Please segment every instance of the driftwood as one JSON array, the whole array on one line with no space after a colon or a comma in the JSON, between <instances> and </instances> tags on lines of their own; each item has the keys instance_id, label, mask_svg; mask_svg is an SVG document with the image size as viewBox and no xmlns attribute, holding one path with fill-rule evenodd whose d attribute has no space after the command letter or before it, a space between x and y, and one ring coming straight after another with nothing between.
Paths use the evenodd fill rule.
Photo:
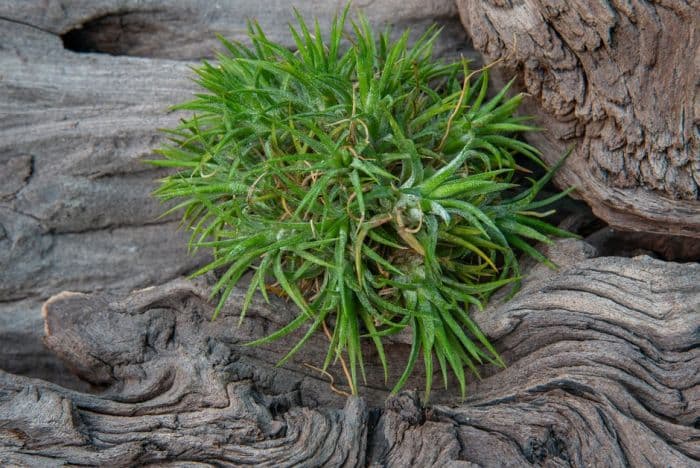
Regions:
<instances>
[{"instance_id":1,"label":"driftwood","mask_svg":"<svg viewBox=\"0 0 700 468\"><path fill-rule=\"evenodd\" d=\"M277 300L270 307L259 299L240 328L236 326L242 291L231 300L222 317L209 322L213 306L205 299L203 285L181 280L134 292L122 299L102 294L60 293L44 305L45 344L79 376L92 384L97 393L78 392L42 381L0 372L0 464L54 465L58 463L120 465L166 462L275 465L396 466L548 465L559 466L689 466L700 460L697 423L700 410L698 327L700 320L700 265L663 262L643 256L634 258L592 257L594 249L578 241L564 241L548 252L561 266L555 273L537 265L530 271L529 280L512 301L494 305L476 317L510 365L504 370L484 369L484 380L471 382L466 400L461 403L454 389L438 391L433 405L424 407L411 391L388 399L375 361L368 369L370 383L361 389L364 398L344 398L332 392L325 377L308 366L319 365L320 338L282 369L272 367L292 341L282 341L263 348L242 346L246 341L277 328L292 310ZM398 371L408 345L399 340L388 348L393 371ZM422 384L419 374L408 388ZM336 387L344 389L335 368Z\"/></svg>"},{"instance_id":2,"label":"driftwood","mask_svg":"<svg viewBox=\"0 0 700 468\"><path fill-rule=\"evenodd\" d=\"M177 221L157 218L162 208L149 194L159 173L143 163L159 139L156 129L176 122L176 116L165 113L166 106L190 92L185 63L166 61L155 64L142 60L101 56L83 56L64 50L58 37L21 24L0 20L0 319L0 349L11 351L17 342L39 343L35 348L25 350L35 358L31 365L18 354L2 354L0 368L65 382L65 372L40 345L37 334L42 330L39 312L43 300L64 289L83 291L127 291L150 284L159 284L190 271L202 262L202 257L190 257L186 251L186 237L176 229ZM31 319L36 326L30 329L21 326Z\"/></svg>"},{"instance_id":3,"label":"driftwood","mask_svg":"<svg viewBox=\"0 0 700 468\"><path fill-rule=\"evenodd\" d=\"M698 462L699 379L700 266L643 258L595 257L595 248L577 241L561 242L549 253L562 268L556 272L535 265L521 292L508 303L494 305L476 318L508 362L508 369L482 368L483 380L470 382L467 400L460 401L453 381L449 390L435 389L427 407L413 390L390 398L377 361L368 349L367 382L361 389L362 398L345 398L341 371L333 366L327 376L316 369L327 342L319 335L284 367L273 367L296 337L261 348L243 344L284 324L296 312L279 299L270 306L258 300L241 326L237 326L241 292L234 294L222 317L212 323L206 283L175 279L201 265L205 256L189 256L174 218L157 219L163 208L149 195L161 172L143 164L161 140L156 128L172 126L179 116L166 108L189 97L194 89L186 61L211 55L214 31L235 39L243 38L245 16L256 16L276 40L285 40L290 11L270 12L265 2L151 1L28 2L0 1L0 370L0 465L49 465L215 464L400 466L645 465L684 466ZM439 52L473 56L451 0L428 2L380 0L364 8L375 23L420 28L437 20L446 26ZM635 245L669 259L693 259L699 247L684 241L619 236L604 229L590 238L603 255L636 254ZM666 220L669 232L697 235L697 206L679 182L677 195L686 198L686 212L678 211L679 203L639 189L640 203L653 198L664 215L645 215L636 204L623 205L635 219ZM392 382L398 379L410 338L400 334L388 348ZM610 187L592 177L594 187L575 182L601 217L608 212L594 201ZM317 2L295 1L303 15L319 15L326 24L333 11L317 9ZM628 189L615 188L607 203L629 202ZM424 380L419 368L406 388L422 388ZM669 169L670 179L682 181L683 170Z\"/></svg>"},{"instance_id":4,"label":"driftwood","mask_svg":"<svg viewBox=\"0 0 700 468\"><path fill-rule=\"evenodd\" d=\"M538 123L548 131L529 136L551 163L571 145L575 145L574 154L556 177L561 186L577 186L577 194L593 208L595 214L615 226L633 230L700 237L700 61L700 36L697 32L700 24L700 0L687 0L623 2L578 0L566 2L542 1L458 0L462 21L471 34L475 47L484 53L487 61L500 60L508 67L507 76L518 75L522 80L521 85L531 96L528 112L537 115Z\"/></svg>"},{"instance_id":5,"label":"driftwood","mask_svg":"<svg viewBox=\"0 0 700 468\"><path fill-rule=\"evenodd\" d=\"M188 256L185 235L178 231L175 218L157 218L164 209L150 194L163 172L144 164L162 140L158 128L173 127L180 115L166 111L170 105L189 99L195 89L189 67L196 63L179 60L212 56L216 44L215 31L231 39L244 39L247 17L258 18L270 37L291 45L287 24L294 20L290 5L273 12L264 2L190 0L137 2L114 0L63 2L8 1L0 1L0 368L13 372L42 377L71 386L80 386L40 344L41 321L39 311L43 301L61 290L127 292L135 288L162 283L196 269L206 256ZM429 24L439 20L446 28L438 48L441 53L474 55L451 0L408 4L400 0L376 1L365 10L376 24L393 24L399 32L408 25L418 34ZM336 8L319 9L315 1L297 1L296 5L304 16L320 15L322 25L328 24ZM66 48L104 53L94 54L76 53Z\"/></svg>"},{"instance_id":6,"label":"driftwood","mask_svg":"<svg viewBox=\"0 0 700 468\"><path fill-rule=\"evenodd\" d=\"M321 8L318 2L311 0L298 0L290 4L270 5L265 2L230 0L214 2L207 0L153 0L136 2L128 0L97 0L64 2L52 1L40 3L17 0L5 0L0 5L0 19L30 26L62 38L67 49L85 52L100 52L115 55L167 58L181 60L211 57L214 49L218 48L217 33L233 40L246 40L246 21L253 18L259 22L269 38L285 45L294 46L287 26L295 21L291 7L296 8L304 18L318 18L322 27L329 25L333 16L342 10L345 1L329 2ZM436 45L436 53L443 55L447 54L476 56L457 15L457 7L453 0L412 1L398 0L378 0L365 2L354 2L352 7L361 9L376 27L391 25L398 34L408 27L413 37L418 37L430 24L439 23L444 32Z\"/></svg>"}]
</instances>

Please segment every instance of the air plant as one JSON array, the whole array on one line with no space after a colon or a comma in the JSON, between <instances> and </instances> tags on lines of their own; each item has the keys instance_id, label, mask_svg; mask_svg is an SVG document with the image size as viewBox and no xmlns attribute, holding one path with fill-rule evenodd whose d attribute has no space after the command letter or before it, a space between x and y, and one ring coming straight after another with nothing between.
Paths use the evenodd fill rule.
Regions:
<instances>
[{"instance_id":1,"label":"air plant","mask_svg":"<svg viewBox=\"0 0 700 468\"><path fill-rule=\"evenodd\" d=\"M158 151L164 157L151 163L177 169L163 180L155 194L163 200L179 201L167 213L178 211L191 234L190 247L211 249L214 259L193 275L220 272L210 294L218 300L215 317L245 273L253 270L240 317L242 321L257 291L267 300L269 290L288 297L298 307L297 317L275 332L250 344L266 343L302 329L303 335L280 363L287 361L316 333L324 329L330 342L322 369L341 358L351 392L358 393L358 374L364 375L362 343L373 343L387 379L386 337L408 328L413 338L406 366L392 391L401 389L421 356L425 367L427 399L432 385L434 357L446 386L450 369L464 394L466 385L465 368L478 376L478 364L505 365L495 349L470 316L470 307L481 308L495 290L505 286L518 288L520 251L552 267L551 262L531 245L532 241L550 243L550 236L572 236L542 220L553 211L539 211L567 194L568 190L545 199L535 199L557 167L538 180L526 179L522 160L544 167L537 149L517 138L520 132L537 130L514 114L523 96L506 97L511 83L488 99L488 69L471 72L465 60L445 64L431 57L438 30L432 28L410 46L408 32L392 42L388 31L376 35L363 15L348 23L348 8L333 22L325 41L317 21L311 29L297 13L298 26L290 28L296 52L270 40L256 22L249 23L250 46L220 38L225 49L213 64L206 62L195 70L203 93L175 108L192 114L169 132L170 142Z\"/></svg>"}]
</instances>

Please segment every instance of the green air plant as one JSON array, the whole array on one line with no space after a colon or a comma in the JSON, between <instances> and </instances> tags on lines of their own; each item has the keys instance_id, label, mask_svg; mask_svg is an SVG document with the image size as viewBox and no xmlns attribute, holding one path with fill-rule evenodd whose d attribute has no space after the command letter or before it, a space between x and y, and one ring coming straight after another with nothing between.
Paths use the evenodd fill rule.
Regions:
<instances>
[{"instance_id":1,"label":"green air plant","mask_svg":"<svg viewBox=\"0 0 700 468\"><path fill-rule=\"evenodd\" d=\"M442 63L432 58L432 48L439 31L432 29L410 46L407 32L392 42L387 31L376 36L363 16L349 23L346 10L333 22L324 41L317 22L311 29L297 13L298 26L290 28L296 52L268 39L257 23L249 24L250 46L220 38L226 52L195 70L203 93L175 108L193 113L169 132L170 140L153 163L178 170L163 179L155 194L163 200L179 201L168 213L182 210L192 249L207 248L213 252L213 261L195 273L220 272L211 296L218 300L215 317L244 273L253 270L240 317L242 321L257 290L267 299L270 290L289 298L298 308L298 316L279 330L250 344L267 343L300 329L305 333L281 362L288 360L314 333L325 331L329 344L323 368L341 358L351 392L357 394L359 374L364 376L362 342L372 343L388 377L384 338L408 328L414 337L405 369L393 388L401 389L421 356L426 370L426 399L432 386L434 357L446 384L450 368L465 395L465 368L478 375L477 365L487 362L503 367L503 361L468 313L471 306L481 308L492 292L506 285L516 287L519 280L518 251L552 265L530 242L550 243L549 236L571 236L541 219L551 212L538 211L569 192L535 200L555 168L539 180L523 179L520 158L544 167L537 149L516 138L519 132L536 130L514 115L523 96L506 97L510 84L488 100L488 69L471 73L466 62Z\"/></svg>"}]
</instances>

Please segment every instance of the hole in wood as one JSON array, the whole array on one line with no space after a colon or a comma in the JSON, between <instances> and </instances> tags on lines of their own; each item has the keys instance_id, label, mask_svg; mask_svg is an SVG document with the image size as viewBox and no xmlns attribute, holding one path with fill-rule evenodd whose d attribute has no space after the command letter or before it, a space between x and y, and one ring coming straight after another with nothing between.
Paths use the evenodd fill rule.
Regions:
<instances>
[{"instance_id":1,"label":"hole in wood","mask_svg":"<svg viewBox=\"0 0 700 468\"><path fill-rule=\"evenodd\" d=\"M168 33L162 25L163 18L157 12L147 11L116 13L101 16L68 31L61 36L64 47L68 50L81 53L103 53L111 55L123 55L149 57L154 55L153 45L155 36L159 36L157 43L163 41L162 34Z\"/></svg>"}]
</instances>

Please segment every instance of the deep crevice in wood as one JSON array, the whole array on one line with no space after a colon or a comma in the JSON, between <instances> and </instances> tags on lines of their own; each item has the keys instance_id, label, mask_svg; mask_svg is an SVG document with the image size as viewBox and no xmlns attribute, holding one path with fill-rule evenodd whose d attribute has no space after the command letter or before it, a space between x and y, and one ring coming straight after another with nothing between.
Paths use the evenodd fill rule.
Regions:
<instances>
[{"instance_id":1,"label":"deep crevice in wood","mask_svg":"<svg viewBox=\"0 0 700 468\"><path fill-rule=\"evenodd\" d=\"M161 40L165 40L164 35L173 35L167 28L163 27L164 20L162 11L154 10L140 10L142 11L112 13L99 16L60 35L64 48L73 52L86 53L102 53L117 56L122 55L147 57L152 56L149 52L153 37L160 35ZM177 40L175 36L170 40Z\"/></svg>"}]
</instances>

